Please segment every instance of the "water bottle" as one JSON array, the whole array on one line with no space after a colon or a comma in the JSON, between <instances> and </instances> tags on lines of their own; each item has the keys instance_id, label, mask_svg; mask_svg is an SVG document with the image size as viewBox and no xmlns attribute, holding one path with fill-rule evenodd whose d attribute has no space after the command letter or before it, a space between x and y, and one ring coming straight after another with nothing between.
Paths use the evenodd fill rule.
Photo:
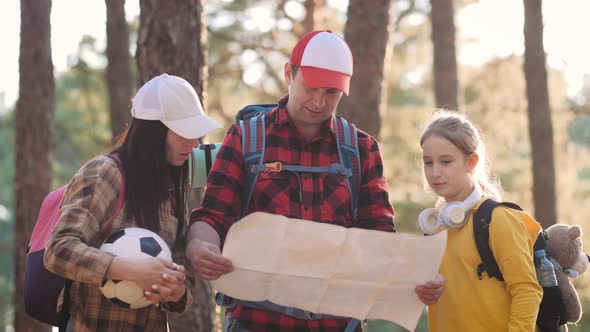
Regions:
<instances>
[{"instance_id":1,"label":"water bottle","mask_svg":"<svg viewBox=\"0 0 590 332\"><path fill-rule=\"evenodd\" d=\"M549 287L558 286L557 282L553 264L551 262L545 255L545 250L541 249L534 252L534 256L536 272L537 277L539 284L543 287Z\"/></svg>"}]
</instances>

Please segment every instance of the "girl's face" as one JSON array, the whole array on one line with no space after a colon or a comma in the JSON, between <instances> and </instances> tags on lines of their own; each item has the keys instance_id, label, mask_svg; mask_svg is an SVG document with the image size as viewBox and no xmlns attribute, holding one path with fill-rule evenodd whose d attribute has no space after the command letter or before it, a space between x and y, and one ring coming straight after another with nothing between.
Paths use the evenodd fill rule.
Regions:
<instances>
[{"instance_id":1,"label":"girl's face","mask_svg":"<svg viewBox=\"0 0 590 332\"><path fill-rule=\"evenodd\" d=\"M423 157L423 167L425 176L430 187L434 190L436 194L443 198L448 202L465 200L473 190L473 183L472 172L477 164L478 156L474 153L468 156L456 146L446 139L435 135L431 135L425 139L422 145Z\"/></svg>"},{"instance_id":2,"label":"girl's face","mask_svg":"<svg viewBox=\"0 0 590 332\"><path fill-rule=\"evenodd\" d=\"M200 145L197 139L187 139L178 135L171 130L168 130L166 138L166 154L167 160L170 165L176 166L180 166L184 164L188 159L192 150Z\"/></svg>"}]
</instances>

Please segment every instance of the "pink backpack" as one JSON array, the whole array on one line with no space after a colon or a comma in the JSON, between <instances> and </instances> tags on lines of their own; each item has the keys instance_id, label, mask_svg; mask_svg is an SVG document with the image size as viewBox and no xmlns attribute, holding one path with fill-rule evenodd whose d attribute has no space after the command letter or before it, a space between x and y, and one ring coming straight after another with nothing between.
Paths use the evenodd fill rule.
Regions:
<instances>
[{"instance_id":1,"label":"pink backpack","mask_svg":"<svg viewBox=\"0 0 590 332\"><path fill-rule=\"evenodd\" d=\"M24 291L25 309L28 315L42 322L65 329L69 319L69 288L72 281L50 272L44 267L43 260L46 245L60 217L60 209L67 184L49 193L41 204L38 217L32 234L27 255ZM123 179L114 214L104 228L95 238L99 241L105 237L110 230L113 221L123 206L125 194L124 177ZM115 160L123 177L124 174L118 154L107 155ZM58 313L58 301L62 290L64 295L61 309Z\"/></svg>"}]
</instances>

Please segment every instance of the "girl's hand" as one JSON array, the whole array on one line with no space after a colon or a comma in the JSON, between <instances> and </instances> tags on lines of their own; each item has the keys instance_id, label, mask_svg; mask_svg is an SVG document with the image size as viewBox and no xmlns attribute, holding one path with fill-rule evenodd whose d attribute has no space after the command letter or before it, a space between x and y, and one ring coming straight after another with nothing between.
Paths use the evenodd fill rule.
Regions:
<instances>
[{"instance_id":1,"label":"girl's hand","mask_svg":"<svg viewBox=\"0 0 590 332\"><path fill-rule=\"evenodd\" d=\"M162 275L163 282L155 283L148 289L143 292L146 298L156 305L162 302L178 302L186 292L186 288L184 284L186 277L186 271L184 266L173 263L173 272L167 272Z\"/></svg>"},{"instance_id":2,"label":"girl's hand","mask_svg":"<svg viewBox=\"0 0 590 332\"><path fill-rule=\"evenodd\" d=\"M441 295L445 287L445 280L442 275L438 274L435 279L435 280L427 282L426 284L420 285L415 288L415 291L419 298L423 303L427 305L431 305L437 302Z\"/></svg>"},{"instance_id":3,"label":"girl's hand","mask_svg":"<svg viewBox=\"0 0 590 332\"><path fill-rule=\"evenodd\" d=\"M176 265L173 263L158 257L135 257L131 258L127 257L115 256L107 270L106 278L114 280L127 280L135 282L140 287L145 290L151 289L152 285L158 283L163 283L165 280L161 277L166 273L177 273L174 269Z\"/></svg>"}]
</instances>

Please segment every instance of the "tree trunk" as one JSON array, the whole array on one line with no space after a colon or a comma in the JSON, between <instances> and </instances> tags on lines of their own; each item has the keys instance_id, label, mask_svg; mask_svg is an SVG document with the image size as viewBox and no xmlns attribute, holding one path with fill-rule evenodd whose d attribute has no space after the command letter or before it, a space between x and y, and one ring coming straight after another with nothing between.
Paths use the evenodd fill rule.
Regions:
<instances>
[{"instance_id":1,"label":"tree trunk","mask_svg":"<svg viewBox=\"0 0 590 332\"><path fill-rule=\"evenodd\" d=\"M207 61L205 52L207 41L206 29L204 25L204 0L171 0L167 1L149 0L141 0L140 24L136 57L138 68L139 85L164 72L182 77L192 84L204 105L207 76Z\"/></svg>"},{"instance_id":2,"label":"tree trunk","mask_svg":"<svg viewBox=\"0 0 590 332\"><path fill-rule=\"evenodd\" d=\"M132 89L129 47L129 35L127 23L125 16L125 0L105 0L107 12L107 22L106 26L107 36L107 45L106 50L108 61L108 65L106 71L106 76L108 88L109 102L111 122L111 128L113 140L125 130L130 118L130 104Z\"/></svg>"},{"instance_id":3,"label":"tree trunk","mask_svg":"<svg viewBox=\"0 0 590 332\"><path fill-rule=\"evenodd\" d=\"M433 62L435 101L436 107L452 110L458 110L458 84L455 45L455 34L454 15L453 0L431 0L431 37L433 45Z\"/></svg>"},{"instance_id":4,"label":"tree trunk","mask_svg":"<svg viewBox=\"0 0 590 332\"><path fill-rule=\"evenodd\" d=\"M206 110L205 95L205 86L207 78L206 39L206 28L204 22L204 0L142 0L140 4L141 8L138 40L136 58L138 66L138 75L139 83L143 84L153 77L163 73L179 76L187 80L195 88ZM211 300L211 290L207 282L197 278L193 293L193 304L189 312L181 316L170 315L170 323L171 331L203 331L210 332L213 328L212 310L210 306Z\"/></svg>"},{"instance_id":5,"label":"tree trunk","mask_svg":"<svg viewBox=\"0 0 590 332\"><path fill-rule=\"evenodd\" d=\"M15 191L16 216L15 223L14 260L15 285L14 302L14 323L15 331L49 331L49 326L32 319L25 313L23 295L27 246L35 224L40 205L51 186L52 170L51 158L52 144L52 132L55 108L55 87L51 54L50 25L51 0L21 0L21 22L19 68L19 96L16 104L15 123L16 130L15 145L16 156Z\"/></svg>"},{"instance_id":6,"label":"tree trunk","mask_svg":"<svg viewBox=\"0 0 590 332\"><path fill-rule=\"evenodd\" d=\"M391 46L392 25L391 0L350 0L348 10L348 18L345 30L345 39L349 45L354 59L353 75L351 79L350 92L349 97L343 96L338 109L338 113L361 129L378 139L381 123L380 109L382 104L382 97L386 52Z\"/></svg>"},{"instance_id":7,"label":"tree trunk","mask_svg":"<svg viewBox=\"0 0 590 332\"><path fill-rule=\"evenodd\" d=\"M531 144L535 216L545 228L556 223L557 219L555 185L555 173L553 151L553 132L548 93L547 73L545 61L545 53L543 43L543 31L542 0L524 0L525 16L524 26L525 46L525 61L524 68L527 88L528 108L529 132Z\"/></svg>"},{"instance_id":8,"label":"tree trunk","mask_svg":"<svg viewBox=\"0 0 590 332\"><path fill-rule=\"evenodd\" d=\"M316 30L316 27L321 27L323 22L323 8L325 4L325 0L305 0L304 3L305 12L305 16L302 22L303 30L303 34Z\"/></svg>"}]
</instances>

